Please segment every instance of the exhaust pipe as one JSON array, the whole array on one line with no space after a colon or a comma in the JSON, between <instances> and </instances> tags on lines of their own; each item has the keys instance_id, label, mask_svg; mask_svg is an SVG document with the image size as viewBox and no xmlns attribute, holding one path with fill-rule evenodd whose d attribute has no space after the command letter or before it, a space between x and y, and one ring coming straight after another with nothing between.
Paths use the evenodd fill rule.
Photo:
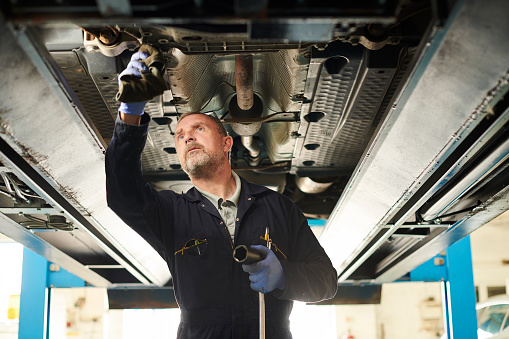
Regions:
<instances>
[{"instance_id":1,"label":"exhaust pipe","mask_svg":"<svg viewBox=\"0 0 509 339\"><path fill-rule=\"evenodd\" d=\"M232 118L252 118L261 117L263 110L263 106L260 98L253 93L254 84L253 71L253 55L248 54L244 55L235 55L235 68L236 90L237 95L230 101L229 110ZM260 147L253 137L261 127L261 123L252 123L248 124L234 123L231 128L241 137L241 142L246 149L248 154L247 159L248 164L254 167L258 165L260 161Z\"/></svg>"},{"instance_id":2,"label":"exhaust pipe","mask_svg":"<svg viewBox=\"0 0 509 339\"><path fill-rule=\"evenodd\" d=\"M246 111L251 109L253 105L253 56L249 54L245 55L235 55L235 73L236 81L237 103L240 109Z\"/></svg>"}]
</instances>

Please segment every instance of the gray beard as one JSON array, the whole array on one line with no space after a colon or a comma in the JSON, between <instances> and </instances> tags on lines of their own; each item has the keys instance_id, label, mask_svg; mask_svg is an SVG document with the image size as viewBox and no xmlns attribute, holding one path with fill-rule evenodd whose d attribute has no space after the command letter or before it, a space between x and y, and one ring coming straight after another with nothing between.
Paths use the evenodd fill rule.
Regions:
<instances>
[{"instance_id":1,"label":"gray beard","mask_svg":"<svg viewBox=\"0 0 509 339\"><path fill-rule=\"evenodd\" d=\"M196 179L204 179L212 176L212 174L220 170L222 166L222 153L213 155L206 153L202 151L200 154L196 154L186 159L182 167L185 173L187 173L191 178Z\"/></svg>"}]
</instances>

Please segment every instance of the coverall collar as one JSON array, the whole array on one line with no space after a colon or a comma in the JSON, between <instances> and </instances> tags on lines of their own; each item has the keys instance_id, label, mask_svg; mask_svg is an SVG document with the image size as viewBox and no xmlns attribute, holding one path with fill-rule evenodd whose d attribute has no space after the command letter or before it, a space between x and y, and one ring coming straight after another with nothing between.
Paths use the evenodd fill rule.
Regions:
<instances>
[{"instance_id":1,"label":"coverall collar","mask_svg":"<svg viewBox=\"0 0 509 339\"><path fill-rule=\"evenodd\" d=\"M241 196L251 196L263 193L269 190L269 189L263 186L258 185L250 183L240 176L239 176L241 183ZM190 188L184 195L185 198L192 202L198 202L203 200L204 196L194 187Z\"/></svg>"},{"instance_id":2,"label":"coverall collar","mask_svg":"<svg viewBox=\"0 0 509 339\"><path fill-rule=\"evenodd\" d=\"M227 199L226 200L226 201L230 201L236 206L238 206L238 201L240 196L241 188L241 182L239 177L236 173L232 171L232 175L236 183L236 189L233 195ZM217 208L220 200L221 202L222 200L223 199L219 197L200 188L195 186L198 191L204 196L214 203Z\"/></svg>"}]
</instances>

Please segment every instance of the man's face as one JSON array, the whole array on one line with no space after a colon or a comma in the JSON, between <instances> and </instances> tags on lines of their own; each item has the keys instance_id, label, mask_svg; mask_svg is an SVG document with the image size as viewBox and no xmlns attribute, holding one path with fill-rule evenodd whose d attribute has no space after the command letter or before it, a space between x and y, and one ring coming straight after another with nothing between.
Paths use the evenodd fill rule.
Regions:
<instances>
[{"instance_id":1,"label":"man's face","mask_svg":"<svg viewBox=\"0 0 509 339\"><path fill-rule=\"evenodd\" d=\"M184 171L194 178L199 179L206 177L223 166L228 151L231 145L227 141L228 137L222 137L219 133L216 125L209 117L199 114L194 114L186 117L178 123L175 135L176 147L180 162Z\"/></svg>"}]
</instances>

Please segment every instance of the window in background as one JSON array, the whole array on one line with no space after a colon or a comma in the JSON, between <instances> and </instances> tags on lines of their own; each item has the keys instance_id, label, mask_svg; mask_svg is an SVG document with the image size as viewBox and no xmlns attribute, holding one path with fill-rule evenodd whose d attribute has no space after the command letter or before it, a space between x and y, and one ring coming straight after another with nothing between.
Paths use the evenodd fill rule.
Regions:
<instances>
[{"instance_id":1,"label":"window in background","mask_svg":"<svg viewBox=\"0 0 509 339\"><path fill-rule=\"evenodd\" d=\"M501 295L506 293L506 287L504 286L489 286L488 285L487 290L488 297L496 296L497 295Z\"/></svg>"}]
</instances>

